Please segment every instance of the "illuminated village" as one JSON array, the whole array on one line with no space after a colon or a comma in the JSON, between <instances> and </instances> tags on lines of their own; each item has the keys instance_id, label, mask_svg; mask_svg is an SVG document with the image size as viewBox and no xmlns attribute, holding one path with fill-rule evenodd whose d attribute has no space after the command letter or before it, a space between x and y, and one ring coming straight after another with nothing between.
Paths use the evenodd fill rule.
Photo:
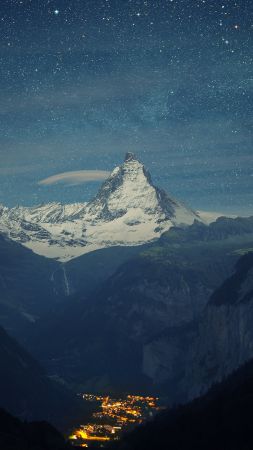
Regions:
<instances>
[{"instance_id":1,"label":"illuminated village","mask_svg":"<svg viewBox=\"0 0 253 450\"><path fill-rule=\"evenodd\" d=\"M146 420L153 417L156 413L162 409L158 404L158 398L152 397L147 397L135 395L127 395L126 397L115 399L108 396L98 396L90 394L83 394L84 400L98 404L98 411L93 413L90 422L85 425L80 425L80 428L74 430L69 438L73 446L84 447L104 447L107 442L119 439L121 434Z\"/></svg>"}]
</instances>

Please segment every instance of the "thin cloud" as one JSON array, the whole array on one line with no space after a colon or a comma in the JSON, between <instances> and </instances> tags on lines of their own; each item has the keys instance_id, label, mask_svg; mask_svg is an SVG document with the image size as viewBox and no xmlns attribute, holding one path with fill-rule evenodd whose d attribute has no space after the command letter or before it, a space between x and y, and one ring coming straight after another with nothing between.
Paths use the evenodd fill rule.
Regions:
<instances>
[{"instance_id":1,"label":"thin cloud","mask_svg":"<svg viewBox=\"0 0 253 450\"><path fill-rule=\"evenodd\" d=\"M74 171L66 172L54 175L47 178L39 181L38 184L43 186L47 186L59 183L74 184L81 184L87 182L94 181L98 181L105 180L109 176L110 172L106 171L98 170L82 170L78 171Z\"/></svg>"}]
</instances>

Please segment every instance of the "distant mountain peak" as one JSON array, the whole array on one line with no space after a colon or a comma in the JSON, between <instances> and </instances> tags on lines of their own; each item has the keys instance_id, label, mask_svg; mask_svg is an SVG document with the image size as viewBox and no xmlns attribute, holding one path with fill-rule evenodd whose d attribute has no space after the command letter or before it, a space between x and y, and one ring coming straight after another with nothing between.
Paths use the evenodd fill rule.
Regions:
<instances>
[{"instance_id":1,"label":"distant mountain peak","mask_svg":"<svg viewBox=\"0 0 253 450\"><path fill-rule=\"evenodd\" d=\"M0 209L0 230L11 238L30 248L37 253L65 261L100 248L118 245L139 245L159 238L161 234L172 226L190 225L196 220L201 220L196 213L168 195L165 191L155 186L149 173L133 152L126 152L124 163L116 167L102 185L94 199L87 203L79 203L67 205L56 203L52 203L30 208L18 207L10 209L6 208Z\"/></svg>"},{"instance_id":2,"label":"distant mountain peak","mask_svg":"<svg viewBox=\"0 0 253 450\"><path fill-rule=\"evenodd\" d=\"M139 162L137 157L136 156L133 152L127 152L125 156L125 157L124 161L126 162L133 161L137 161Z\"/></svg>"}]
</instances>

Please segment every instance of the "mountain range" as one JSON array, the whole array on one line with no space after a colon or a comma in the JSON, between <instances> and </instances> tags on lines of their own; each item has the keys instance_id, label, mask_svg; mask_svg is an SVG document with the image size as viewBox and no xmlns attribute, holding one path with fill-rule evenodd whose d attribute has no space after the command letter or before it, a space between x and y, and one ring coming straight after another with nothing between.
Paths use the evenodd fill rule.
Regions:
<instances>
[{"instance_id":1,"label":"mountain range","mask_svg":"<svg viewBox=\"0 0 253 450\"><path fill-rule=\"evenodd\" d=\"M133 154L128 153L123 164L115 169L101 187L96 197L91 202L68 205L50 204L33 207L0 208L0 310L1 406L24 419L48 419L56 423L62 408L70 416L75 416L73 409L80 410L73 396L73 392L139 392L161 396L171 404L189 401L206 392L211 386L253 357L252 313L253 297L253 217L243 218L221 217L208 225L198 214L153 185L150 175ZM73 388L72 394L67 390L67 386Z\"/></svg>"},{"instance_id":2,"label":"mountain range","mask_svg":"<svg viewBox=\"0 0 253 450\"><path fill-rule=\"evenodd\" d=\"M142 247L134 254L125 254L126 261L122 259L116 262L117 248L107 248L78 258L65 264L65 269L70 285L80 287L54 315L37 323L36 331L37 337L33 336L30 349L53 373L59 373L71 382L83 385L83 389L100 390L144 390L163 393L169 392L169 385L173 390L174 380L182 370L186 353L184 342L191 342L196 329L195 323L204 312L211 294L233 273L234 267L241 254L253 247L253 218L235 219L222 218L208 226L197 222L186 228L172 228L157 241ZM115 257L113 264L107 264L111 256ZM55 337L53 342L48 338L53 332ZM105 266L108 274L104 277ZM82 279L80 285L77 279Z\"/></svg>"},{"instance_id":3,"label":"mountain range","mask_svg":"<svg viewBox=\"0 0 253 450\"><path fill-rule=\"evenodd\" d=\"M87 203L62 204L54 203L31 207L20 207L8 208L0 205L0 231L11 239L24 245L39 254L62 261L67 261L82 254L101 248L119 245L137 245L157 239L164 231L175 225L187 225L192 224L194 220L201 220L199 215L168 195L165 191L154 186L149 173L133 153L126 153L125 162L113 170L108 179L104 182L95 198Z\"/></svg>"}]
</instances>

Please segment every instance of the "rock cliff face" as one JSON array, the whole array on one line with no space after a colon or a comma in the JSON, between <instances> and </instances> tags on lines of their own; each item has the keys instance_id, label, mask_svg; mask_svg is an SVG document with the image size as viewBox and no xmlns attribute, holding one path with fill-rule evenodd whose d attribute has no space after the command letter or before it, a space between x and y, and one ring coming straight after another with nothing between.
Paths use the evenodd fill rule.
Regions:
<instances>
[{"instance_id":1,"label":"rock cliff face","mask_svg":"<svg viewBox=\"0 0 253 450\"><path fill-rule=\"evenodd\" d=\"M181 383L184 378L187 365L189 352L189 348L196 337L196 324L194 322L190 324L184 324L178 327L172 327L164 331L148 342L143 346L143 355L142 368L147 377L151 380L154 391L162 395L167 397L170 404L174 401L185 401L186 397L185 386Z\"/></svg>"},{"instance_id":2,"label":"rock cliff face","mask_svg":"<svg viewBox=\"0 0 253 450\"><path fill-rule=\"evenodd\" d=\"M188 367L185 378L191 380L191 385L189 389L189 399L207 390L213 382L220 381L228 374L248 360L253 357L253 253L249 253L240 259L237 264L235 273L212 295L205 312L199 322L198 329L198 335L189 353L189 357L192 361L192 365Z\"/></svg>"},{"instance_id":3,"label":"rock cliff face","mask_svg":"<svg viewBox=\"0 0 253 450\"><path fill-rule=\"evenodd\" d=\"M166 392L171 401L175 401L191 399L205 392L214 383L220 381L227 375L251 358L253 357L253 253L248 253L238 261L234 274L225 281L212 295L206 307L198 319L190 324L168 329L144 345L143 360L143 372L152 379L157 389L162 392Z\"/></svg>"}]
</instances>

